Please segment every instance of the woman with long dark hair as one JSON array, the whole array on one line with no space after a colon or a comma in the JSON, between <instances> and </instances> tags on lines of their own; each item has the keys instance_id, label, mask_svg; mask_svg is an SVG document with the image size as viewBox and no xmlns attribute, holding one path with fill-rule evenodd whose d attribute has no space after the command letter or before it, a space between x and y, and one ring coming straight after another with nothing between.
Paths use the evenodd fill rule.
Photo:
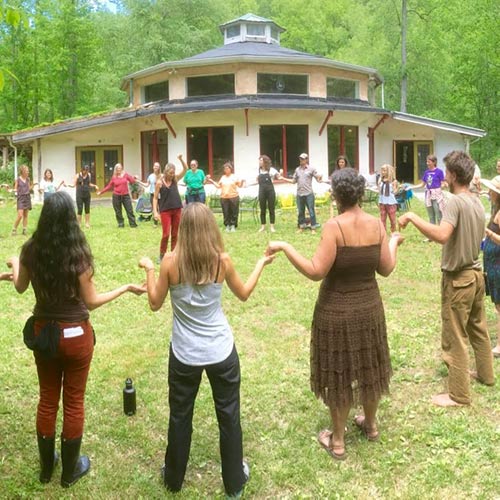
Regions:
<instances>
[{"instance_id":1,"label":"woman with long dark hair","mask_svg":"<svg viewBox=\"0 0 500 500\"><path fill-rule=\"evenodd\" d=\"M72 199L66 192L57 192L48 198L43 205L37 228L32 237L23 245L20 257L9 258L8 265L12 268L13 282L18 293L23 293L31 283L35 294L36 302L32 318L26 324L24 334L34 342L40 341L34 352L40 391L36 422L41 468L39 480L43 483L50 481L55 464L58 459L55 449L56 419L62 388L64 417L61 436L62 486L69 487L89 471L90 463L88 457L80 454L84 423L84 394L94 348L94 334L89 318L89 311L113 300L126 292L140 294L145 291L142 286L127 284L106 293L97 294L93 280L94 270L93 256L85 237L78 223ZM42 350L41 339L49 339L55 343L55 351Z\"/></svg>"},{"instance_id":2,"label":"woman with long dark hair","mask_svg":"<svg viewBox=\"0 0 500 500\"><path fill-rule=\"evenodd\" d=\"M242 433L240 422L240 365L232 331L223 311L221 302L224 280L235 296L244 302L252 294L265 265L273 260L273 256L260 258L245 284L241 279L229 255L225 253L222 236L214 216L208 207L201 203L190 203L183 210L179 231L179 239L174 252L165 255L161 263L159 276L156 280L152 261L144 256L138 265L145 269L150 308L155 311L161 308L170 290L173 317L168 374L170 418L168 432L168 441L163 472L164 485L171 491L178 491L182 488L188 460L191 442L193 409L203 371L207 373L211 386L219 427L220 449L224 487L227 495L239 498L249 473L247 464L243 462Z\"/></svg>"}]
</instances>

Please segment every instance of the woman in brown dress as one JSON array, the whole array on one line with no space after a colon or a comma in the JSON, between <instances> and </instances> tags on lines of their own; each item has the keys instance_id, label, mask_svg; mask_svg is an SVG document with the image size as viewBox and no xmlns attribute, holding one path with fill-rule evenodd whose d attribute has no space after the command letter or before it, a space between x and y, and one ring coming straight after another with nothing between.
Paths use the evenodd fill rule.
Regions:
<instances>
[{"instance_id":1,"label":"woman in brown dress","mask_svg":"<svg viewBox=\"0 0 500 500\"><path fill-rule=\"evenodd\" d=\"M334 431L324 430L318 436L319 443L333 458L341 460L345 458L344 431L350 408L358 404L363 405L364 415L355 416L354 423L371 442L379 437L375 419L378 403L382 395L388 392L391 368L386 332L384 311L375 275L387 276L395 269L397 248L403 239L399 233L393 233L389 240L380 220L364 212L359 204L364 194L365 179L352 168L345 168L332 173L332 192L339 209L339 215L330 219L324 226L321 240L312 259L308 259L299 254L292 245L285 242L269 242L268 251L270 255L282 250L295 268L305 276L315 281L323 280L320 289L313 316L311 345L311 390L329 407Z\"/></svg>"}]
</instances>

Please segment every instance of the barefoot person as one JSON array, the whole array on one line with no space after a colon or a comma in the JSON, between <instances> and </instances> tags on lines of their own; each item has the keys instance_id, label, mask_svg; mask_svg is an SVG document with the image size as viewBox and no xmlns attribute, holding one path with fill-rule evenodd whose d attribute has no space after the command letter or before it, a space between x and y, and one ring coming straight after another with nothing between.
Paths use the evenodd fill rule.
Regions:
<instances>
[{"instance_id":1,"label":"barefoot person","mask_svg":"<svg viewBox=\"0 0 500 500\"><path fill-rule=\"evenodd\" d=\"M260 215L261 227L258 232L264 232L266 228L266 206L269 211L270 232L275 232L275 212L276 194L274 186L274 181L280 178L280 174L272 165L271 159L266 155L261 155L259 158L259 173L257 178L257 182L259 187L258 196L260 211Z\"/></svg>"},{"instance_id":2,"label":"barefoot person","mask_svg":"<svg viewBox=\"0 0 500 500\"><path fill-rule=\"evenodd\" d=\"M434 396L432 402L439 406L467 405L471 404L469 361L468 348L466 341L468 339L474 351L478 380L487 385L493 385L494 378L491 348L487 330L484 302L485 286L479 257L480 245L484 234L485 218L484 209L479 198L470 192L469 186L474 174L474 163L467 153L460 151L452 151L443 160L446 166L446 179L452 195L447 202L445 212L439 225L431 224L410 211L399 218L399 224L402 229L411 223L424 235L432 241L443 244L441 264L442 275L441 284L442 348L444 361L448 368L448 392Z\"/></svg>"},{"instance_id":3,"label":"barefoot person","mask_svg":"<svg viewBox=\"0 0 500 500\"><path fill-rule=\"evenodd\" d=\"M31 283L36 300L33 316L28 321L23 332L32 343L38 338L52 338L55 344L52 351L39 344L33 347L40 391L36 419L36 427L41 468L39 479L43 484L49 482L58 459L55 450L56 425L61 389L63 396L63 413L61 438L62 486L69 487L90 471L90 459L80 453L84 424L84 398L87 380L94 349L94 333L89 318L89 312L113 300L126 292L138 294L145 292L143 286L127 284L105 293L97 293L94 282L93 256L84 235L79 226L71 197L66 192L56 192L44 202L36 230L33 235L22 247L20 258L14 256L7 262L12 270L14 287L19 294L25 292Z\"/></svg>"},{"instance_id":4,"label":"barefoot person","mask_svg":"<svg viewBox=\"0 0 500 500\"><path fill-rule=\"evenodd\" d=\"M80 172L75 177L72 185L67 185L67 187L76 187L77 218L79 225L81 225L83 210L85 210L85 227L90 229L90 215L91 193L91 188L99 189L97 185L92 183L92 179L89 165L83 165Z\"/></svg>"},{"instance_id":5,"label":"barefoot person","mask_svg":"<svg viewBox=\"0 0 500 500\"><path fill-rule=\"evenodd\" d=\"M338 206L340 215L329 220L324 226L321 240L312 259L305 258L291 245L285 242L270 241L267 253L272 255L281 250L297 270L311 280L322 281L313 316L311 346L311 388L317 397L321 398L330 411L334 431L325 430L319 434L318 441L334 459L343 460L346 456L344 440L345 427L350 407L361 403L365 415L355 416L355 423L370 441L375 441L379 435L376 424L376 412L381 395L388 392L390 377L392 373L387 338L384 310L375 275L387 276L395 269L397 248L402 241L402 236L395 232L389 240L380 220L364 212L360 206L364 193L365 179L351 167L334 171L332 178L332 192Z\"/></svg>"},{"instance_id":6,"label":"barefoot person","mask_svg":"<svg viewBox=\"0 0 500 500\"><path fill-rule=\"evenodd\" d=\"M139 266L145 269L149 302L151 308L154 312L162 306L170 290L173 313L172 336L170 345L168 377L170 411L167 447L163 472L164 486L174 493L182 488L190 451L193 410L203 371L210 381L219 427L222 474L226 494L238 498L248 478L248 465L243 462L242 435L240 420L240 367L232 331L223 312L221 302L224 281L234 295L243 301L248 299L255 287L265 265L271 262L273 257L260 258L246 283L241 280L228 254L224 252L222 236L214 216L208 207L201 203L194 202L187 205L182 214L177 245L173 253L166 254L161 263L159 277L156 281L153 264L149 258L141 258Z\"/></svg>"}]
</instances>

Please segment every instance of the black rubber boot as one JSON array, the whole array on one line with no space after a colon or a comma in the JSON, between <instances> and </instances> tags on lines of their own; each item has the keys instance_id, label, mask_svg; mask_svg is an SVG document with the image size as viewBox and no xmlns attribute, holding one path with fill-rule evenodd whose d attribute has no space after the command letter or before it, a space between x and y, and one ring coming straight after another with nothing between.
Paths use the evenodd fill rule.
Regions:
<instances>
[{"instance_id":1,"label":"black rubber boot","mask_svg":"<svg viewBox=\"0 0 500 500\"><path fill-rule=\"evenodd\" d=\"M44 437L37 433L38 446L40 458L40 464L41 466L39 479L41 483L48 483L51 479L54 468L58 461L58 455L55 451L55 437Z\"/></svg>"},{"instance_id":2,"label":"black rubber boot","mask_svg":"<svg viewBox=\"0 0 500 500\"><path fill-rule=\"evenodd\" d=\"M88 457L84 455L80 456L80 450L82 438L81 437L76 439L68 440L61 438L61 450L62 468L61 485L64 487L70 487L82 477L87 474L90 468L90 461Z\"/></svg>"}]
</instances>

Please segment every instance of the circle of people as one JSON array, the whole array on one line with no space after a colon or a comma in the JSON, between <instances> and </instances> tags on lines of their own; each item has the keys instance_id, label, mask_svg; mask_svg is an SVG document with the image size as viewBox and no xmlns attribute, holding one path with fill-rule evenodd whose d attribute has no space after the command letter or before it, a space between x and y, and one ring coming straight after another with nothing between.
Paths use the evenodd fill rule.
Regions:
<instances>
[{"instance_id":1,"label":"circle of people","mask_svg":"<svg viewBox=\"0 0 500 500\"><path fill-rule=\"evenodd\" d=\"M298 271L311 280L322 281L314 310L311 331L311 391L324 402L330 412L332 428L319 432L317 442L335 460L347 459L344 437L350 408L361 404L363 413L354 417L354 425L369 442L380 438L376 417L380 397L388 393L392 370L387 338L385 314L375 274L388 277L396 266L398 248L405 238L396 230L389 235L384 224L387 214L395 230L393 203L394 185L392 166L382 167L379 186L380 219L366 213L361 206L366 186L365 179L345 163L331 175L331 192L339 213L324 224L320 241L311 259L300 254L291 243L271 240L246 281L241 278L229 254L225 252L223 238L212 211L204 204L203 176L194 160L186 177L188 203L182 212L176 183L188 168L179 154L184 170L176 176L173 164L167 164L162 177L157 164L146 185L152 186L154 214L165 226L166 210L179 211L168 216L170 227L178 226L178 234L170 233L172 252L167 253L163 235L159 275L150 257L141 258L138 266L145 271L146 284L126 284L105 293L97 293L94 281L94 260L70 196L62 190L46 197L35 232L22 246L21 254L8 259L9 272L0 273L0 279L12 281L17 292L22 293L32 284L36 299L34 313L24 328L24 335L35 339L49 334L49 324L56 327L56 350L51 354L43 349L34 349L40 392L36 423L41 483L49 482L60 457L56 450L56 417L62 388L64 413L61 437L62 487L70 487L90 470L90 458L80 453L84 422L84 394L94 348L94 337L89 312L128 292L138 295L146 293L152 311L160 309L170 291L173 316L168 369L169 403L169 427L161 481L169 491L180 491L186 472L191 442L193 407L203 371L210 381L220 433L220 450L223 485L228 498L239 498L250 475L249 465L243 458L242 431L240 421L240 365L232 331L221 305L223 282L240 301L249 299L264 269L281 251ZM445 156L446 175L436 167L436 157L427 157L428 168L422 179L430 222L409 211L398 217L401 230L412 223L428 240L442 244L442 357L448 368L448 392L433 396L432 403L445 407L471 404L470 376L487 386L494 384L493 357L500 354L499 344L492 352L487 330L484 302L485 282L478 254L483 247L487 290L500 314L500 270L496 264L500 251L500 175L484 183L489 190L493 213L485 234L485 212L479 197L470 190L476 165L467 153L455 150ZM272 180L280 177L264 155L260 159L259 186L271 193ZM100 193L135 180L116 167L115 178ZM208 180L221 187L231 183L232 169L228 163L220 182ZM475 355L477 370L471 373L465 337L469 340ZM224 213L226 229L236 225L233 207ZM445 182L451 194L444 199L441 189ZM274 206L272 192L268 209Z\"/></svg>"}]
</instances>

